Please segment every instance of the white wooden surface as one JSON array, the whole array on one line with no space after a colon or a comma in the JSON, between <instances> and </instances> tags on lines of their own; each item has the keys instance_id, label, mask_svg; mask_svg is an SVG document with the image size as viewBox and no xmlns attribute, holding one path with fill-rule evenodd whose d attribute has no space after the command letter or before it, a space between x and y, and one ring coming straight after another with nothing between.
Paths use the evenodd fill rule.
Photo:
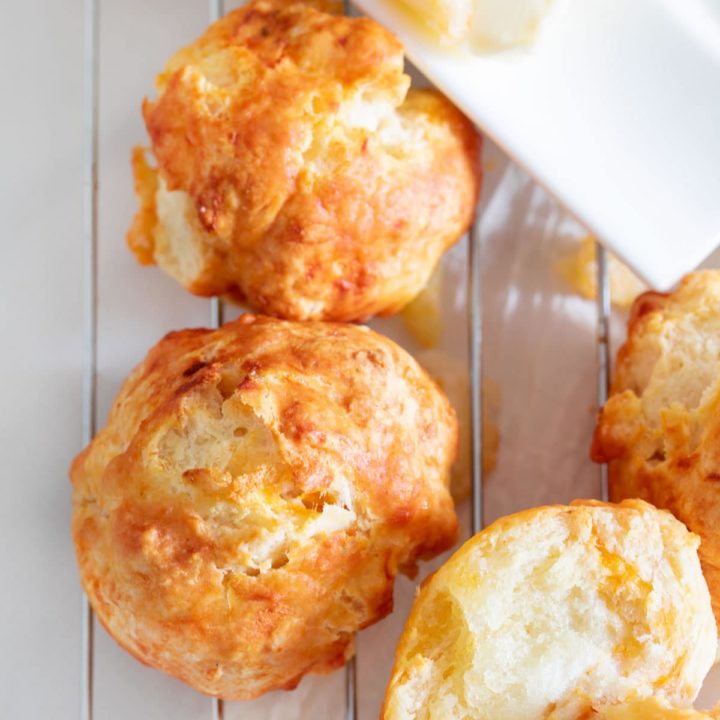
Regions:
<instances>
[{"instance_id":1,"label":"white wooden surface","mask_svg":"<svg viewBox=\"0 0 720 720\"><path fill-rule=\"evenodd\" d=\"M0 448L5 467L0 511L0 719L78 717L80 594L69 532L70 496L67 468L81 441L82 59L82 9L80 0L39 0L33 3L4 3L0 26L2 163L0 171L0 208L5 222L0 267L0 376L4 380L0 417ZM487 482L487 519L530 505L592 495L596 490L596 471L586 457L593 422L594 382L594 305L571 295L553 268L557 259L581 229L490 143L487 148L482 233L485 255L486 371L501 393L499 467ZM99 417L102 422L120 380L156 340L169 329L209 323L209 302L190 296L157 270L139 268L125 246L124 235L135 208L128 159L131 145L144 140L138 105L169 53L204 29L207 9L203 0L102 0L99 307ZM134 661L98 628L96 659L96 720L210 718L210 702L178 682ZM229 703L228 719L341 719L344 679L340 671L326 678L307 678L294 693L276 693L253 703ZM359 636L361 720L376 718L393 651L415 584L400 579L395 614ZM458 246L446 260L444 351L459 363L464 356L464 247ZM395 318L376 325L416 350ZM720 697L717 682L704 693L706 704Z\"/></svg>"}]
</instances>

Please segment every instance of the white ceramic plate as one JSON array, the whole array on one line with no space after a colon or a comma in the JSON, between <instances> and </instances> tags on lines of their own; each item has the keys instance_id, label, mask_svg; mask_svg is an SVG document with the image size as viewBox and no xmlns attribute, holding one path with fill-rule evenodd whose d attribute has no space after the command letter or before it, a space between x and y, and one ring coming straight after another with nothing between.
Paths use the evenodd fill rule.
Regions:
<instances>
[{"instance_id":1,"label":"white ceramic plate","mask_svg":"<svg viewBox=\"0 0 720 720\"><path fill-rule=\"evenodd\" d=\"M529 49L482 56L463 50L444 51L428 39L393 0L358 0L357 4L401 37L411 60L513 158L650 284L664 290L701 262L720 242L720 0L570 0L549 17L537 42Z\"/></svg>"}]
</instances>

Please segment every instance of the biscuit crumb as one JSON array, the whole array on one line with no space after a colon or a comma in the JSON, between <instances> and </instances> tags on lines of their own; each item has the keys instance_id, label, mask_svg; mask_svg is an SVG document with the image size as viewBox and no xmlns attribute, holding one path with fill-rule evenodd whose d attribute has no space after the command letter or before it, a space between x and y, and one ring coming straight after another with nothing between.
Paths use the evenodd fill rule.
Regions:
<instances>
[{"instance_id":1,"label":"biscuit crumb","mask_svg":"<svg viewBox=\"0 0 720 720\"><path fill-rule=\"evenodd\" d=\"M575 291L584 298L595 299L597 294L595 246L595 238L591 235L587 235L582 240L579 245L558 262L557 270ZM612 253L609 253L609 276L612 305L620 309L628 309L632 304L637 296L649 288L625 265Z\"/></svg>"},{"instance_id":2,"label":"biscuit crumb","mask_svg":"<svg viewBox=\"0 0 720 720\"><path fill-rule=\"evenodd\" d=\"M413 300L400 311L404 326L419 345L425 349L435 348L439 343L442 332L442 305L441 300L443 284L443 275L442 266L438 265L430 277L427 284Z\"/></svg>"}]
</instances>

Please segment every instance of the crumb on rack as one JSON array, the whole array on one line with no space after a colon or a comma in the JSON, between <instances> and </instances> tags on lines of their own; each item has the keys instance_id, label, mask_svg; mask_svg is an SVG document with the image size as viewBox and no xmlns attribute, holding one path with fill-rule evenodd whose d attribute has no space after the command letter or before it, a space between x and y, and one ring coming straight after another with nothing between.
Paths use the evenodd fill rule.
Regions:
<instances>
[{"instance_id":1,"label":"crumb on rack","mask_svg":"<svg viewBox=\"0 0 720 720\"><path fill-rule=\"evenodd\" d=\"M595 238L591 235L586 235L579 244L557 263L557 270L560 274L578 294L587 299L595 299L597 291L596 273ZM609 253L609 276L612 305L618 308L625 309L630 307L637 296L649 288L626 266L613 254Z\"/></svg>"},{"instance_id":2,"label":"crumb on rack","mask_svg":"<svg viewBox=\"0 0 720 720\"><path fill-rule=\"evenodd\" d=\"M498 167L498 161L496 157L485 157L483 163L483 171L486 173L490 173L495 171Z\"/></svg>"}]
</instances>

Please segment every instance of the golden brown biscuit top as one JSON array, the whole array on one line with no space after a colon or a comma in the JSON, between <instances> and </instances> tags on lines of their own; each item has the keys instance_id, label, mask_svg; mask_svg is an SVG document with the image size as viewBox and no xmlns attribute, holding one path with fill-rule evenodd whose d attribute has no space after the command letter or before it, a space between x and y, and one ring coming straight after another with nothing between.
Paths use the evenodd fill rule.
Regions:
<instances>
[{"instance_id":1,"label":"golden brown biscuit top","mask_svg":"<svg viewBox=\"0 0 720 720\"><path fill-rule=\"evenodd\" d=\"M437 470L448 463L445 451L436 457L426 449L454 447L455 422L453 410L422 370L394 344L364 327L322 324L302 325L245 315L218 331L190 330L171 333L155 347L125 383L112 410L106 427L74 465L74 471L99 479L110 462L127 466L105 477L104 496L112 487L111 477L116 474L118 501L134 492L158 501L189 502L197 511L199 502L236 504L257 491L257 503L284 503L303 494L325 505L334 501L357 517L375 516L396 526L417 522L431 510L417 483L420 478L446 479ZM454 532L454 518L438 537L426 537L422 545L430 554ZM450 511L452 502L442 484L426 490L438 493L437 499ZM253 475L253 462L262 462L264 474ZM267 494L276 485L277 497Z\"/></svg>"},{"instance_id":2,"label":"golden brown biscuit top","mask_svg":"<svg viewBox=\"0 0 720 720\"><path fill-rule=\"evenodd\" d=\"M403 48L393 35L370 19L329 16L302 3L261 0L230 13L209 29L201 39L175 54L156 83L161 96L156 102L144 101L143 110L154 153L169 190L184 189L195 202L202 225L224 239L233 236L233 217L241 206L250 216L243 217L244 242L250 244L267 228L297 184L312 183L316 175L326 175L328 163L341 168L346 153L354 154L352 143L346 143L345 125L361 127L374 124L404 100L410 80L403 72ZM357 109L357 117L335 117L342 104L349 116ZM347 104L347 99L354 99L357 107ZM382 133L375 140L382 144ZM326 152L331 145L336 152Z\"/></svg>"}]
</instances>

